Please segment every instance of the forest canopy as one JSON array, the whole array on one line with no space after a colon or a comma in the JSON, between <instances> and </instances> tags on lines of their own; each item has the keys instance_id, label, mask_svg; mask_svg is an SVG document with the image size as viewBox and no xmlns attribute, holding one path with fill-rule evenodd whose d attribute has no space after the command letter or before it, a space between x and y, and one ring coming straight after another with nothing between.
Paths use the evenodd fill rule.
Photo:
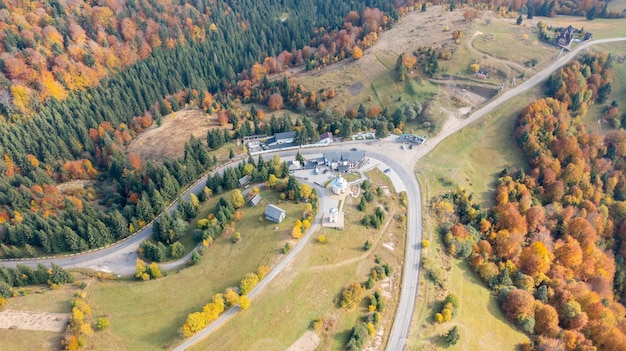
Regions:
<instances>
[{"instance_id":1,"label":"forest canopy","mask_svg":"<svg viewBox=\"0 0 626 351\"><path fill-rule=\"evenodd\" d=\"M105 245L128 236L153 219L179 192L181 188L215 165L216 160L207 153L236 136L249 135L255 131L249 123L239 124L234 132L226 130L218 136L210 132L206 140L190 139L182 159L166 160L161 164L142 163L136 154L125 154L125 147L139 132L189 102L215 112L230 108L231 96L245 92L237 82L243 80L266 84L262 94L283 93L286 100L295 96L297 87L288 82L258 82L274 68L305 63L300 57L309 50L308 61L325 62L319 48L332 39L324 34L332 31L334 41L342 28L350 45L327 54L348 56L353 47L369 34L383 29L383 21L391 21L382 11L395 15L393 7L386 1L365 1L356 5L347 1L215 1L194 1L163 2L155 1L80 2L48 1L14 2L0 0L0 33L4 42L0 55L0 120L0 251L3 257L28 257L41 253L76 252ZM89 188L60 191L57 184L76 180L91 182ZM315 108L324 100L308 94L306 104ZM351 10L358 15L350 17L351 32L345 31L346 16ZM292 61L275 64L292 52ZM302 141L314 138L312 133L301 136ZM253 75L256 68L261 69L258 78ZM287 12L287 20L280 19Z\"/></svg>"},{"instance_id":2,"label":"forest canopy","mask_svg":"<svg viewBox=\"0 0 626 351\"><path fill-rule=\"evenodd\" d=\"M611 81L611 58L604 53L584 56L567 64L546 82L547 97L533 102L524 109L517 120L515 135L528 161L529 169L505 169L499 178L493 207L485 211L472 201L472 196L463 189L441 199L434 206L443 222L442 231L448 252L460 258L467 259L486 284L498 292L501 307L507 318L532 337L533 343L524 346L528 349L543 350L553 345L567 345L567 350L621 350L626 343L626 328L623 322L626 315L626 271L624 263L626 256L626 131L621 129L602 134L587 131L582 121L589 106L606 100L599 91ZM457 216L448 217L453 206Z\"/></svg>"}]
</instances>

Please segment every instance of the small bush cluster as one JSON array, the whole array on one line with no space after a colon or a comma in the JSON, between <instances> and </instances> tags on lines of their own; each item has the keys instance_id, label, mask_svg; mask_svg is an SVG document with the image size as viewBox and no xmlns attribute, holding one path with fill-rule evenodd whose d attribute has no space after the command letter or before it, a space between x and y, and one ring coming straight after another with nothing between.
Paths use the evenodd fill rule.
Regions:
<instances>
[{"instance_id":1,"label":"small bush cluster","mask_svg":"<svg viewBox=\"0 0 626 351\"><path fill-rule=\"evenodd\" d=\"M136 258L136 267L135 278L139 280L148 281L148 280L161 278L163 275L158 264L156 262L152 262L148 267L142 259Z\"/></svg>"},{"instance_id":2,"label":"small bush cluster","mask_svg":"<svg viewBox=\"0 0 626 351\"><path fill-rule=\"evenodd\" d=\"M440 312L436 313L434 317L435 322L442 323L450 321L457 311L459 306L459 300L457 296L453 294L449 294L445 299L442 304L442 308Z\"/></svg>"}]
</instances>

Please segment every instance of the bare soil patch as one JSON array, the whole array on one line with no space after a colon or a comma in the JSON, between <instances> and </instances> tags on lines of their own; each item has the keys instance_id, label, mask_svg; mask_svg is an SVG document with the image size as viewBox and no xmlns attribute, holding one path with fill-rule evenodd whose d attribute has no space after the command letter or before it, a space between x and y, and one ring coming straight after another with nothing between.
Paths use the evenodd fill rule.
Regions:
<instances>
[{"instance_id":1,"label":"bare soil patch","mask_svg":"<svg viewBox=\"0 0 626 351\"><path fill-rule=\"evenodd\" d=\"M63 331L70 317L69 313L34 312L13 310L7 309L7 310L0 312L0 328L5 329L39 330L60 332Z\"/></svg>"},{"instance_id":2,"label":"bare soil patch","mask_svg":"<svg viewBox=\"0 0 626 351\"><path fill-rule=\"evenodd\" d=\"M193 109L176 112L164 117L161 126L153 125L139 134L127 147L127 152L132 152L138 154L143 161L149 161L159 163L167 157L171 159L182 157L184 154L184 145L192 135L202 140L206 139L207 130L215 128L229 128L233 126L220 127L215 119L201 110Z\"/></svg>"},{"instance_id":3,"label":"bare soil patch","mask_svg":"<svg viewBox=\"0 0 626 351\"><path fill-rule=\"evenodd\" d=\"M320 342L320 339L318 335L311 331L307 331L295 342L288 348L287 347L286 351L312 351L316 349Z\"/></svg>"},{"instance_id":4,"label":"bare soil patch","mask_svg":"<svg viewBox=\"0 0 626 351\"><path fill-rule=\"evenodd\" d=\"M92 188L96 182L97 181L91 180L71 180L73 181L64 182L66 183L57 184L57 188L61 193L79 189L85 189Z\"/></svg>"}]
</instances>

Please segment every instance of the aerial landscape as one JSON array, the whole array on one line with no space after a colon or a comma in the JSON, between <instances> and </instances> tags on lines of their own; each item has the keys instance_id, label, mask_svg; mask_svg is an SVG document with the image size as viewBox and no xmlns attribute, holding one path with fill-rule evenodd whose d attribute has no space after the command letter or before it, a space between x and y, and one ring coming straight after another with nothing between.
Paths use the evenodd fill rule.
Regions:
<instances>
[{"instance_id":1,"label":"aerial landscape","mask_svg":"<svg viewBox=\"0 0 626 351\"><path fill-rule=\"evenodd\" d=\"M488 1L347 0L28 0L0 0L0 350L277 350L300 351L329 350L537 350L626 351L626 0L510 0Z\"/></svg>"}]
</instances>

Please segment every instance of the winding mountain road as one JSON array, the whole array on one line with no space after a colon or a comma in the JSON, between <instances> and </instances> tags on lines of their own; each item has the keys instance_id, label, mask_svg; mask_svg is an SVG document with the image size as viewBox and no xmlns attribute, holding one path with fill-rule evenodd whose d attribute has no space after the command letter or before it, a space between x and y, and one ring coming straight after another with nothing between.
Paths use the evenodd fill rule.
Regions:
<instances>
[{"instance_id":1,"label":"winding mountain road","mask_svg":"<svg viewBox=\"0 0 626 351\"><path fill-rule=\"evenodd\" d=\"M368 141L351 143L363 148L367 156L385 163L394 171L406 187L408 201L407 236L403 275L399 303L396 316L391 330L386 349L392 351L403 350L409 335L415 302L417 297L419 272L421 257L420 243L422 236L421 202L419 185L413 173L417 161L433 149L443 140L487 114L503 103L537 85L576 56L579 52L597 44L626 41L626 37L586 41L557 60L520 85L503 93L462 121L444 129L439 135L430 138L423 144L414 150L409 162L400 156L396 146L389 149L387 142L374 142ZM152 224L150 224L128 239L103 249L67 257L32 260L19 260L1 261L0 264L12 266L19 264L35 265L39 263L47 264L54 263L66 268L83 267L103 270L121 274L133 274L135 267L136 250L142 240L152 236ZM265 287L298 253L310 238L319 223L320 215L323 211L323 200L314 224L297 246L281 262L249 295L253 296ZM184 350L205 337L233 315L238 309L230 309L208 327L179 346L174 350ZM182 195L188 197L192 191L198 193L204 186L207 179L204 175ZM346 148L328 147L323 151L340 151ZM320 153L319 150L301 150L302 154ZM278 153L281 156L294 155L294 151ZM169 210L175 209L175 202ZM178 264L185 264L182 259Z\"/></svg>"}]
</instances>

